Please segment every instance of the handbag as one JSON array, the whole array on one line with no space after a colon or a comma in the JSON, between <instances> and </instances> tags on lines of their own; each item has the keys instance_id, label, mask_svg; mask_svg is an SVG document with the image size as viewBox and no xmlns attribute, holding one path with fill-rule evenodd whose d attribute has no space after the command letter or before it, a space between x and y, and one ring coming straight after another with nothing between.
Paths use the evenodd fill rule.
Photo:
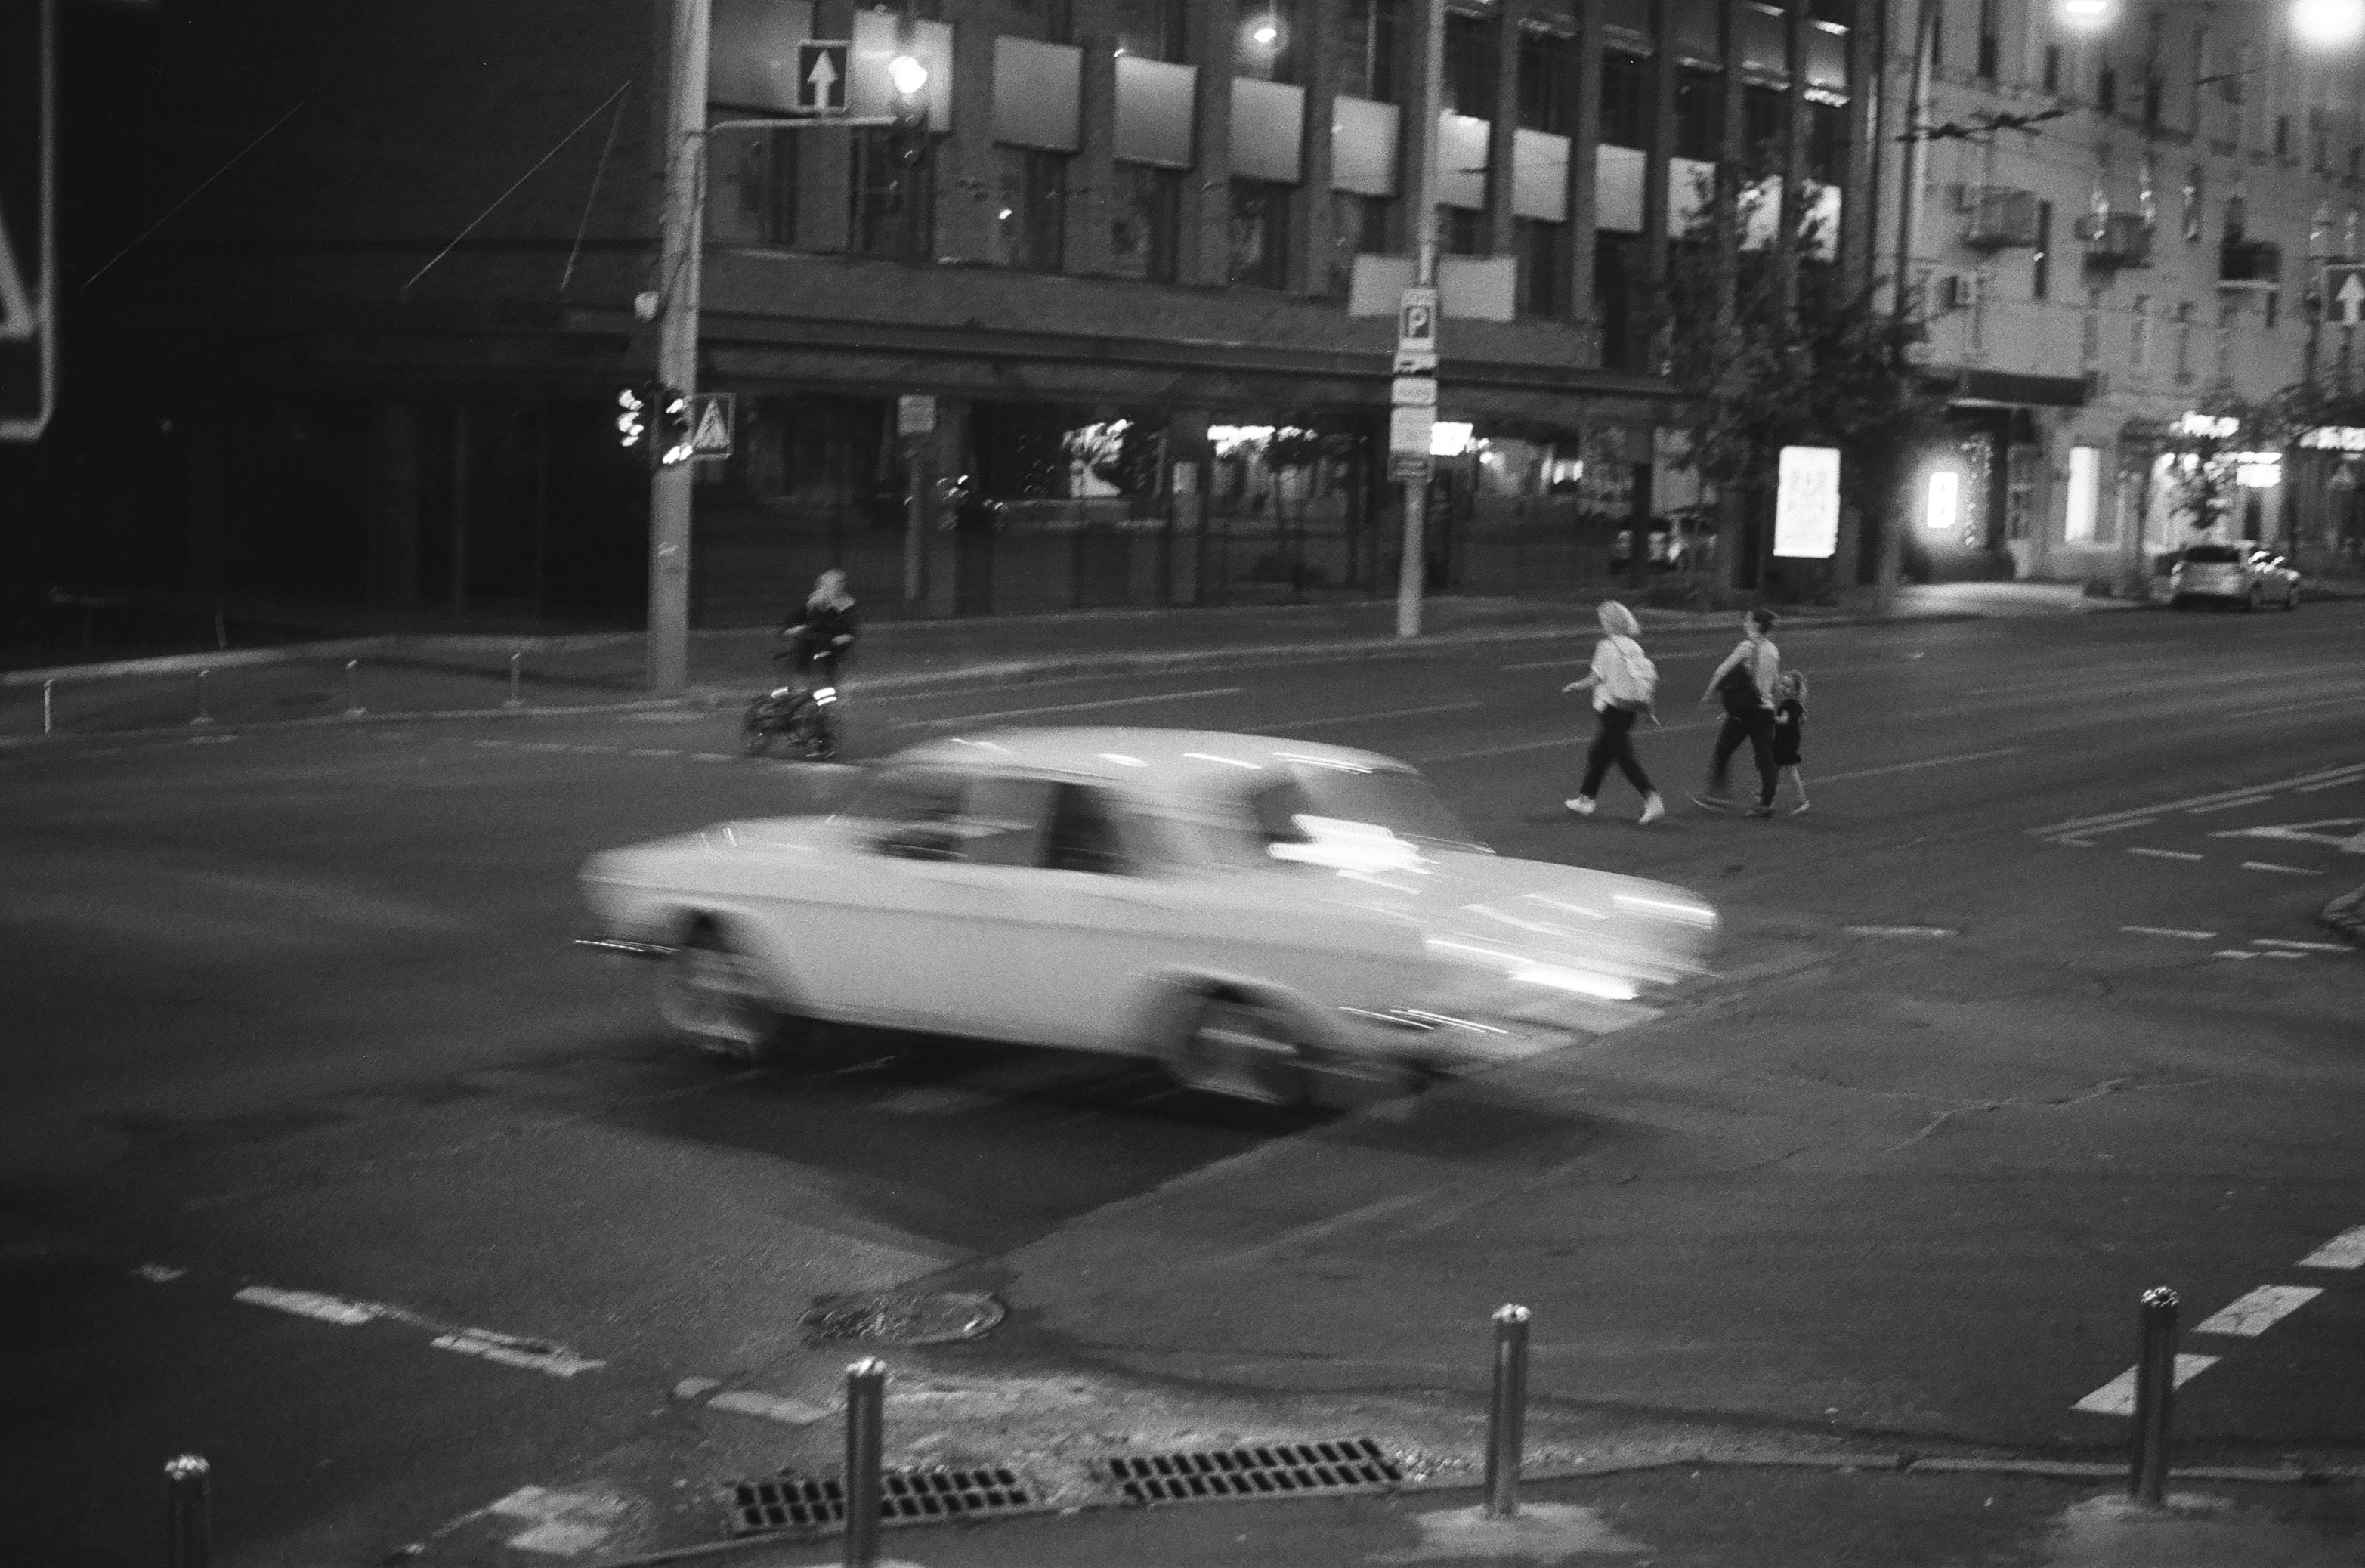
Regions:
<instances>
[{"instance_id":1,"label":"handbag","mask_svg":"<svg viewBox=\"0 0 2365 1568\"><path fill-rule=\"evenodd\" d=\"M1755 680L1746 662L1733 664L1718 681L1715 689L1726 713L1736 718L1746 718L1763 706Z\"/></svg>"}]
</instances>

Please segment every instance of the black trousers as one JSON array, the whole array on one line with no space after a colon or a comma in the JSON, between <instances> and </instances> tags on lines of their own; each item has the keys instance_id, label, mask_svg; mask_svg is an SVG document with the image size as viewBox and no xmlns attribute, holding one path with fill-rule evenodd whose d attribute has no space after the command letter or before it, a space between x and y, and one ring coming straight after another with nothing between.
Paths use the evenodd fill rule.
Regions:
<instances>
[{"instance_id":1,"label":"black trousers","mask_svg":"<svg viewBox=\"0 0 2365 1568\"><path fill-rule=\"evenodd\" d=\"M1773 757L1774 712L1762 707L1754 707L1745 717L1726 714L1712 753L1710 774L1711 792L1721 793L1726 786L1731 759L1744 740L1749 744L1760 783L1759 803L1770 807L1775 798L1778 771Z\"/></svg>"},{"instance_id":2,"label":"black trousers","mask_svg":"<svg viewBox=\"0 0 2365 1568\"><path fill-rule=\"evenodd\" d=\"M1580 793L1586 798L1596 797L1613 762L1641 795L1647 797L1654 790L1634 751L1630 733L1641 714L1634 710L1612 706L1598 711L1598 729L1590 747Z\"/></svg>"}]
</instances>

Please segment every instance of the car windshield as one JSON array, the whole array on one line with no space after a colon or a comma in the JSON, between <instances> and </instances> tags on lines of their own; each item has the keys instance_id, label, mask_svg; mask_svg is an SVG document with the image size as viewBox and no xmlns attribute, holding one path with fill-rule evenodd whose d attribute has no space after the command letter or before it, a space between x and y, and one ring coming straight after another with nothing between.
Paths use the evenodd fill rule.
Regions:
<instances>
[{"instance_id":1,"label":"car windshield","mask_svg":"<svg viewBox=\"0 0 2365 1568\"><path fill-rule=\"evenodd\" d=\"M1351 826L1383 831L1398 838L1436 847L1474 849L1485 847L1420 775L1405 769L1365 767L1324 758L1279 756L1290 772L1290 781L1267 786L1251 797L1251 806L1269 844L1304 843L1309 835L1304 818L1311 818L1336 829Z\"/></svg>"},{"instance_id":2,"label":"car windshield","mask_svg":"<svg viewBox=\"0 0 2365 1568\"><path fill-rule=\"evenodd\" d=\"M2187 564L2206 565L2238 564L2243 558L2242 554L2233 546L2203 544L2187 547L2183 558Z\"/></svg>"}]
</instances>

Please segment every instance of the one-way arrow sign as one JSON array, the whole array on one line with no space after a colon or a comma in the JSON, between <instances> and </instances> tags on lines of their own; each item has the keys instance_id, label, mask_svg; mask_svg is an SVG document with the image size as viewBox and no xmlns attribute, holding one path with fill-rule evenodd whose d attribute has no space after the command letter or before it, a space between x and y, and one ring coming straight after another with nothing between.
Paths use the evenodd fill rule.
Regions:
<instances>
[{"instance_id":1,"label":"one-way arrow sign","mask_svg":"<svg viewBox=\"0 0 2365 1568\"><path fill-rule=\"evenodd\" d=\"M2324 301L2325 319L2333 324L2347 326L2365 325L2365 265L2336 265L2324 268L2321 280L2321 297Z\"/></svg>"},{"instance_id":2,"label":"one-way arrow sign","mask_svg":"<svg viewBox=\"0 0 2365 1568\"><path fill-rule=\"evenodd\" d=\"M797 90L797 108L817 113L844 113L846 108L846 89L850 40L809 39L799 42Z\"/></svg>"}]
</instances>

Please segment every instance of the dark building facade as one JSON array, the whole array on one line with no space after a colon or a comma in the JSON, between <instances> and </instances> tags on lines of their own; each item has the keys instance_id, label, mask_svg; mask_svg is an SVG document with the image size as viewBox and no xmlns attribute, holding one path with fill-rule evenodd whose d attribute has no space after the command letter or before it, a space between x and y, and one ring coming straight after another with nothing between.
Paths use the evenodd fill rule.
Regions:
<instances>
[{"instance_id":1,"label":"dark building facade","mask_svg":"<svg viewBox=\"0 0 2365 1568\"><path fill-rule=\"evenodd\" d=\"M776 618L823 566L846 566L867 603L892 613L905 576L907 465L967 484L970 505L928 504L922 614L975 614L1384 591L1395 575L1399 509L1384 466L1395 293L1413 232L1408 128L1418 110L1421 6L1408 0L919 0L897 13L835 0L713 0L712 119L776 113L801 37L905 40L936 72L928 157L899 163L883 129L715 130L707 141L700 386L737 396L736 454L698 467L692 614L710 626ZM656 335L633 301L654 290L674 7L653 0L428 0L388 9L264 0L169 0L146 15L75 17L67 36L68 378L62 412L38 454L11 454L22 524L16 575L64 585L633 619L645 592L646 465L615 441L615 390L653 375ZM1874 58L1831 0L1794 13L1742 0L1456 0L1447 20L1439 236L1450 267L1429 580L1472 591L1553 591L1599 577L1633 515L1673 518L1687 502L1667 472L1667 388L1652 373L1647 302L1721 153L1798 118L1839 263L1868 265L1866 140L1847 85ZM935 431L918 446L898 434L897 398L934 397Z\"/></svg>"}]
</instances>

